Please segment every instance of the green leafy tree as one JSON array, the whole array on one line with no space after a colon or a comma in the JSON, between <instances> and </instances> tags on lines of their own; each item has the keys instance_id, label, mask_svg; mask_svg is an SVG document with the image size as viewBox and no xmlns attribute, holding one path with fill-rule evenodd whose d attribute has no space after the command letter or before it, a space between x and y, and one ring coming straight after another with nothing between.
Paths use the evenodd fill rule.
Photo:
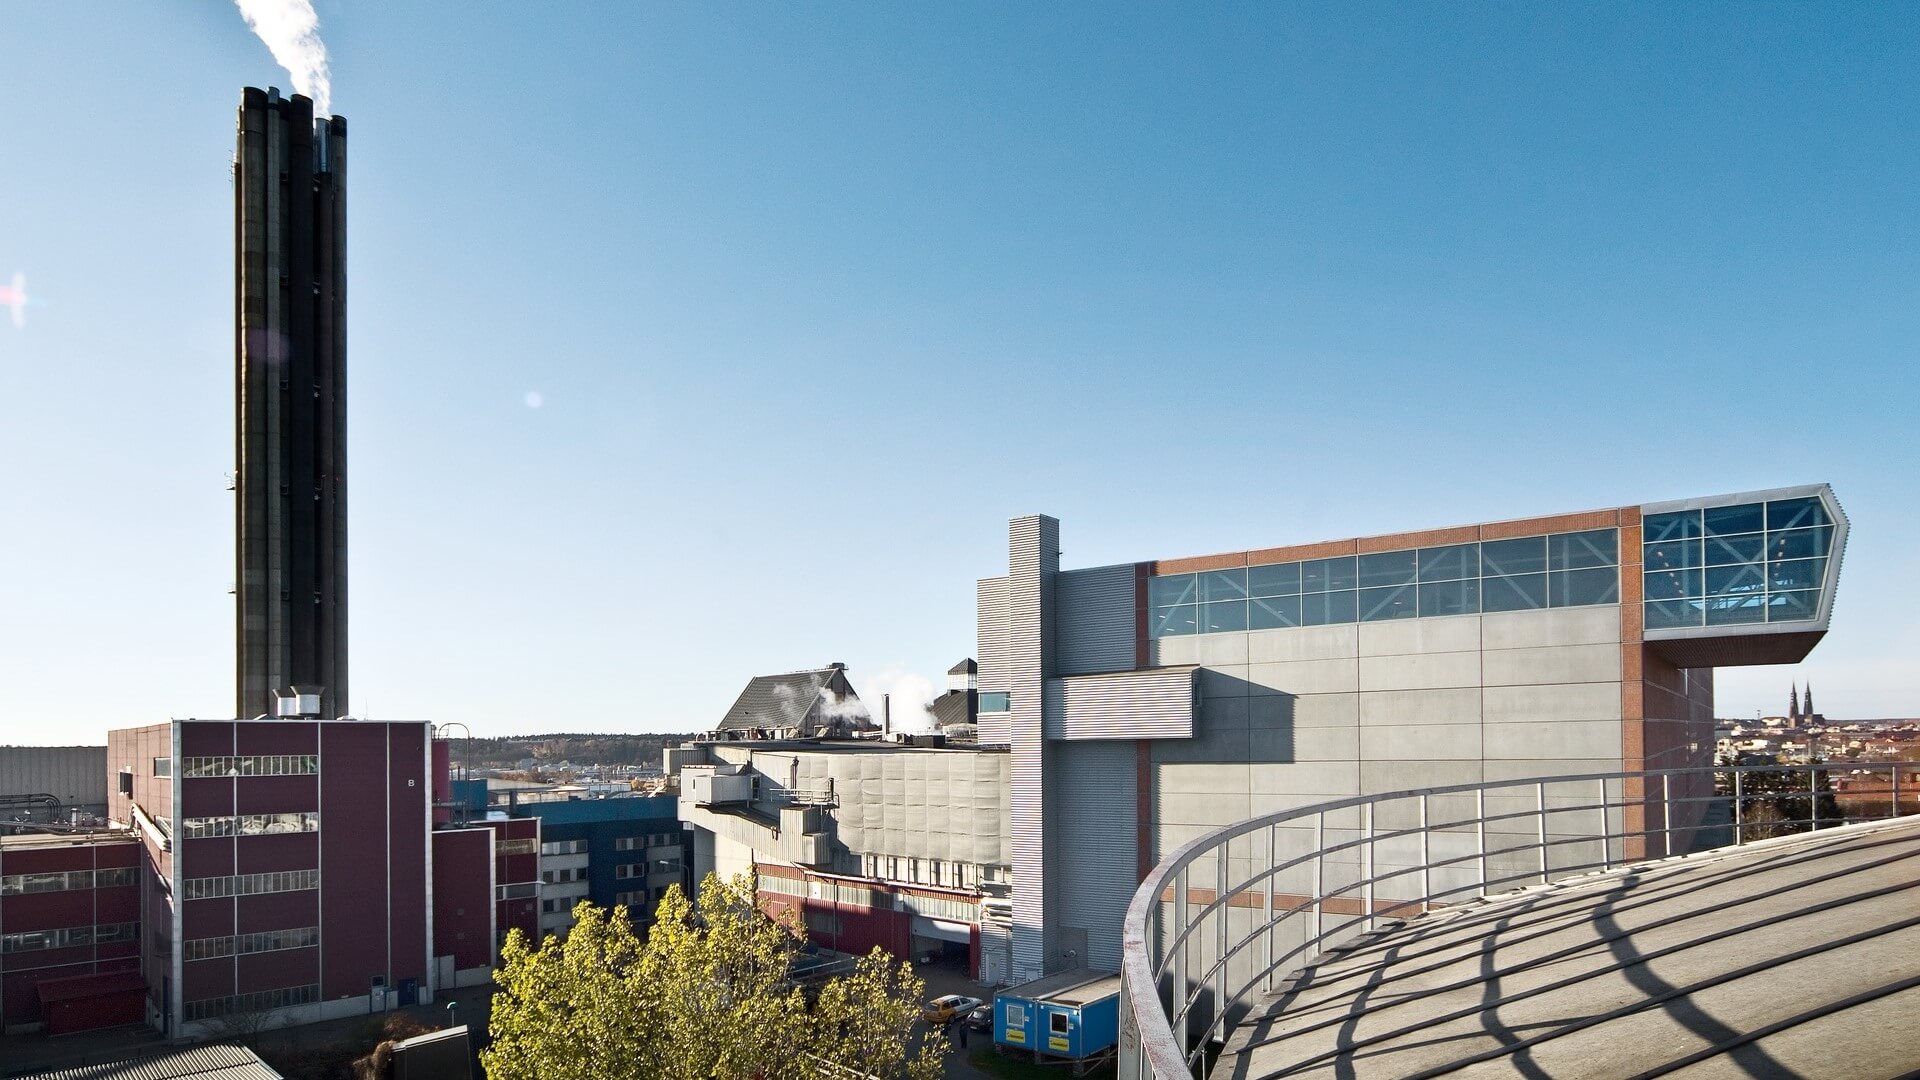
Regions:
<instances>
[{"instance_id":1,"label":"green leafy tree","mask_svg":"<svg viewBox=\"0 0 1920 1080\"><path fill-rule=\"evenodd\" d=\"M492 1045L481 1056L488 1075L496 1080L837 1080L860 1076L932 1080L940 1076L945 1039L937 1033L917 1037L914 1028L925 983L879 950L860 960L852 974L826 983L812 1004L788 976L801 937L795 925L772 920L759 908L750 876L728 881L710 875L702 884L697 912L676 886L661 900L651 935L642 943L621 908L606 912L584 901L574 909L576 923L564 940L550 936L535 949L516 931L508 937L491 1014Z\"/></svg>"}]
</instances>

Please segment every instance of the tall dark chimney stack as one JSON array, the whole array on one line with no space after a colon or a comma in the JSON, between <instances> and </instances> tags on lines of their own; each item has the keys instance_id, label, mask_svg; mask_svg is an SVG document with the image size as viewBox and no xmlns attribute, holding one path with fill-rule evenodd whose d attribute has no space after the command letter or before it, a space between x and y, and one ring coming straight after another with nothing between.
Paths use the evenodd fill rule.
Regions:
<instances>
[{"instance_id":1,"label":"tall dark chimney stack","mask_svg":"<svg viewBox=\"0 0 1920 1080\"><path fill-rule=\"evenodd\" d=\"M277 712L276 689L295 684L324 686L319 715L332 717L348 712L346 448L346 121L340 117L314 119L309 98L248 87L240 105L233 177L235 198L236 716Z\"/></svg>"}]
</instances>

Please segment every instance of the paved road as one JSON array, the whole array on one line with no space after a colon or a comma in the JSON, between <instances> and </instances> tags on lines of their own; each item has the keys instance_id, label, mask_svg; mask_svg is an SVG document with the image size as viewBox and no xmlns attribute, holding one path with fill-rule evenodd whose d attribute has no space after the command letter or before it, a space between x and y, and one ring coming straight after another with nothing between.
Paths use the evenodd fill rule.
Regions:
<instances>
[{"instance_id":1,"label":"paved road","mask_svg":"<svg viewBox=\"0 0 1920 1080\"><path fill-rule=\"evenodd\" d=\"M970 979L958 966L916 966L916 971L927 983L926 997L930 999L948 994L960 994L978 998L990 1003L992 998L992 990ZM988 1076L972 1066L967 1060L968 1053L985 1043L991 1043L991 1033L970 1032L968 1046L963 1050L959 1045L959 1033L957 1027L948 1033L953 1048L946 1057L945 1074L948 1080L991 1080Z\"/></svg>"},{"instance_id":2,"label":"paved road","mask_svg":"<svg viewBox=\"0 0 1920 1080\"><path fill-rule=\"evenodd\" d=\"M1593 875L1409 921L1323 961L1303 987L1273 1000L1237 1028L1215 1075L1239 1078L1466 1077L1809 1077L1838 1080L1896 1077L1920 1063L1920 820L1907 821L1857 826Z\"/></svg>"}]
</instances>

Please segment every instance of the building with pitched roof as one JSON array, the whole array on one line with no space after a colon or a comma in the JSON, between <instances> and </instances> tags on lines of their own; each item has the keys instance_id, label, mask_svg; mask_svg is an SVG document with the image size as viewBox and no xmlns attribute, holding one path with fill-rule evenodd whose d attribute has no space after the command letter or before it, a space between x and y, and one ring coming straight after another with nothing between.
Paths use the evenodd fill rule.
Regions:
<instances>
[{"instance_id":1,"label":"building with pitched roof","mask_svg":"<svg viewBox=\"0 0 1920 1080\"><path fill-rule=\"evenodd\" d=\"M753 677L713 731L724 738L794 738L847 737L879 730L847 678L845 664L834 662L822 668Z\"/></svg>"}]
</instances>

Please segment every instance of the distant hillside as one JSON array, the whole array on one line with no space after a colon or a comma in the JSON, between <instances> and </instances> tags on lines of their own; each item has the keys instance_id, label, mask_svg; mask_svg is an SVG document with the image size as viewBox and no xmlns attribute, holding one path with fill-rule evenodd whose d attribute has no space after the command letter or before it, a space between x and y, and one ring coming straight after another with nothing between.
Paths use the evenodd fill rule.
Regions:
<instances>
[{"instance_id":1,"label":"distant hillside","mask_svg":"<svg viewBox=\"0 0 1920 1080\"><path fill-rule=\"evenodd\" d=\"M475 769L510 768L530 758L538 765L568 762L576 766L603 766L636 765L658 768L661 764L663 748L692 738L692 734L657 734L552 733L547 734L490 738L473 738L468 749L455 738L454 755L459 762L465 748L470 750L470 765Z\"/></svg>"}]
</instances>

